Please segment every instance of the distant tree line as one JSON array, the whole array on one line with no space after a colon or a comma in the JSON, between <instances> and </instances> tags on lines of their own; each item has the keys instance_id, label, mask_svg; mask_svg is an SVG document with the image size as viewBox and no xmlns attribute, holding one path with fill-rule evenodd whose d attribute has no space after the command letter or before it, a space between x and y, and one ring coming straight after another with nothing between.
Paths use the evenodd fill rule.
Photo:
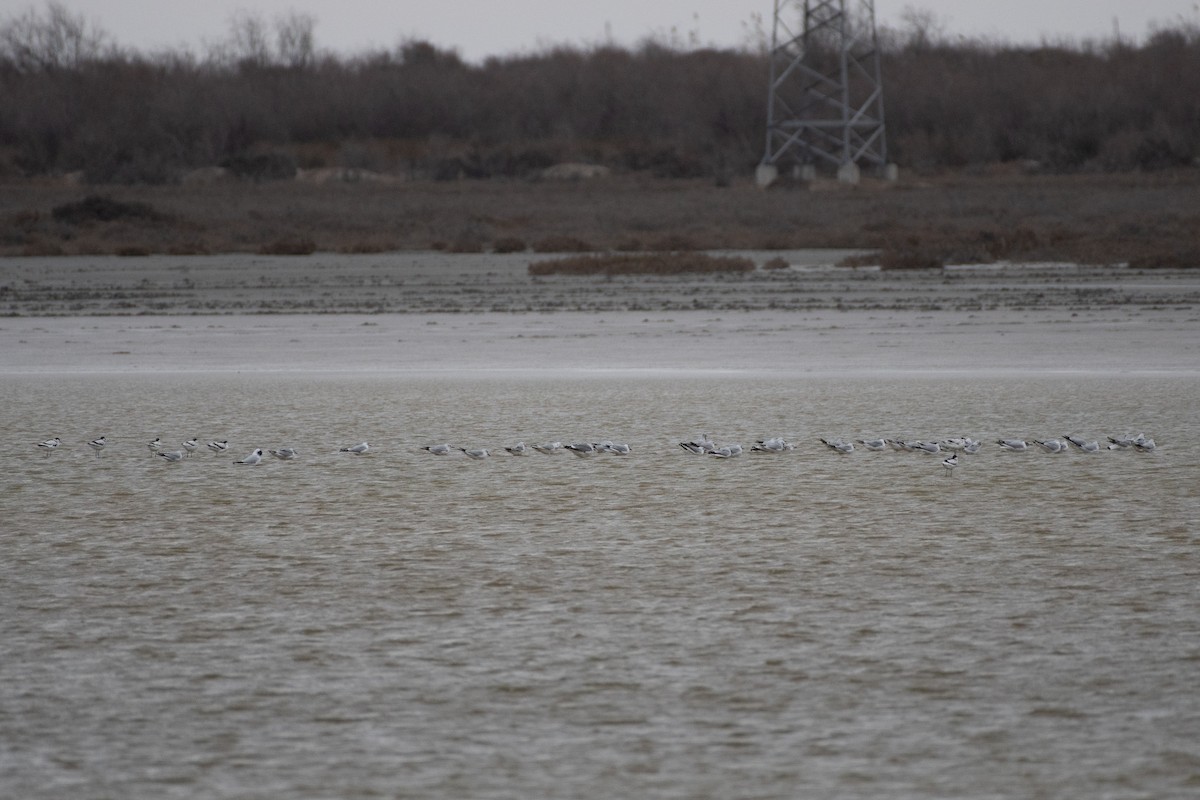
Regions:
<instances>
[{"instance_id":1,"label":"distant tree line","mask_svg":"<svg viewBox=\"0 0 1200 800\"><path fill-rule=\"evenodd\" d=\"M0 176L82 172L91 183L167 183L198 167L218 165L261 180L292 175L298 167L357 167L438 179L522 177L560 161L581 160L668 177L726 177L754 169L764 147L768 57L763 44L731 50L691 49L652 40L635 47L556 48L467 64L454 52L420 40L354 56L332 55L316 48L313 17L294 13L268 21L247 13L232 19L229 37L200 55L187 51L144 53L119 48L104 31L51 2L0 22ZM1035 163L1045 170L1153 170L1197 163L1200 151L1200 28L1188 22L1159 30L1139 45L1121 41L1024 47L947 37L918 14L902 29L881 31L889 154L901 166L928 171L1008 162Z\"/></svg>"}]
</instances>

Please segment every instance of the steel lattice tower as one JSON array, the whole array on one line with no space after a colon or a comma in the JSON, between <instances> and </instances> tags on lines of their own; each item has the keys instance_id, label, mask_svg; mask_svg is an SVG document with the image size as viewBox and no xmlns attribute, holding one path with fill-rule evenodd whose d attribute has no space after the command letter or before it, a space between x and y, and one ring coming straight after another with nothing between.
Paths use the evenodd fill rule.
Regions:
<instances>
[{"instance_id":1,"label":"steel lattice tower","mask_svg":"<svg viewBox=\"0 0 1200 800\"><path fill-rule=\"evenodd\" d=\"M884 172L887 162L880 61L876 32L873 0L775 0L770 69L766 150L758 172L758 182L764 186L773 181L782 167L790 166L797 172L812 176L819 165L836 166L839 179L856 183L860 164L873 166Z\"/></svg>"}]
</instances>

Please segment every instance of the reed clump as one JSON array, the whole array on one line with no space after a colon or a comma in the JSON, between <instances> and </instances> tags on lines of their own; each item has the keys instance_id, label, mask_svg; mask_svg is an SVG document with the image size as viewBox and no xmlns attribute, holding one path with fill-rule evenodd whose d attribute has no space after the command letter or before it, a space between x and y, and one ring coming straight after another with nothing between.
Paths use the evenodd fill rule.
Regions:
<instances>
[{"instance_id":1,"label":"reed clump","mask_svg":"<svg viewBox=\"0 0 1200 800\"><path fill-rule=\"evenodd\" d=\"M576 256L529 263L529 275L542 276L555 274L580 276L593 275L671 275L695 273L747 272L755 270L755 263L747 258L723 256L713 256L702 253L661 253L611 254Z\"/></svg>"}]
</instances>

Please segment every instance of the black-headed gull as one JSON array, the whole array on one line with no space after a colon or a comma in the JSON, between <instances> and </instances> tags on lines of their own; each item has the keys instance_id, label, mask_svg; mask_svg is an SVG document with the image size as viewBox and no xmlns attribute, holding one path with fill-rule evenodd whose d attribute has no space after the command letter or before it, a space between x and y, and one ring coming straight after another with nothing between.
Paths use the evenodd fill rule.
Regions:
<instances>
[{"instance_id":1,"label":"black-headed gull","mask_svg":"<svg viewBox=\"0 0 1200 800\"><path fill-rule=\"evenodd\" d=\"M161 450L161 440L158 436L155 439L147 443L147 447L151 455L156 454Z\"/></svg>"},{"instance_id":2,"label":"black-headed gull","mask_svg":"<svg viewBox=\"0 0 1200 800\"><path fill-rule=\"evenodd\" d=\"M819 440L828 447L840 453L851 453L855 449L853 443L844 441L840 439L829 440L822 438Z\"/></svg>"},{"instance_id":3,"label":"black-headed gull","mask_svg":"<svg viewBox=\"0 0 1200 800\"><path fill-rule=\"evenodd\" d=\"M1028 449L1028 444L1026 441L1018 439L1001 439L996 442L1003 449L1011 451L1024 451Z\"/></svg>"},{"instance_id":4,"label":"black-headed gull","mask_svg":"<svg viewBox=\"0 0 1200 800\"><path fill-rule=\"evenodd\" d=\"M939 443L930 441L916 440L917 441L906 442L910 449L914 451L924 452L930 454L937 454L941 451L941 447Z\"/></svg>"},{"instance_id":5,"label":"black-headed gull","mask_svg":"<svg viewBox=\"0 0 1200 800\"><path fill-rule=\"evenodd\" d=\"M886 439L880 438L868 440L857 440L865 449L873 451L882 451L888 448L888 443Z\"/></svg>"},{"instance_id":6,"label":"black-headed gull","mask_svg":"<svg viewBox=\"0 0 1200 800\"><path fill-rule=\"evenodd\" d=\"M1084 452L1099 452L1100 448L1098 441L1088 441L1081 437L1070 435L1062 437L1068 442Z\"/></svg>"},{"instance_id":7,"label":"black-headed gull","mask_svg":"<svg viewBox=\"0 0 1200 800\"><path fill-rule=\"evenodd\" d=\"M157 451L156 454L168 462L177 462L183 460L186 454L182 451Z\"/></svg>"},{"instance_id":8,"label":"black-headed gull","mask_svg":"<svg viewBox=\"0 0 1200 800\"><path fill-rule=\"evenodd\" d=\"M528 454L528 449L522 440L515 445L504 447L505 451L512 455L523 456Z\"/></svg>"},{"instance_id":9,"label":"black-headed gull","mask_svg":"<svg viewBox=\"0 0 1200 800\"><path fill-rule=\"evenodd\" d=\"M706 454L721 458L731 458L739 456L744 452L741 444L733 444L716 447Z\"/></svg>"},{"instance_id":10,"label":"black-headed gull","mask_svg":"<svg viewBox=\"0 0 1200 800\"><path fill-rule=\"evenodd\" d=\"M485 448L459 448L464 454L473 459L484 459L490 457L490 452Z\"/></svg>"},{"instance_id":11,"label":"black-headed gull","mask_svg":"<svg viewBox=\"0 0 1200 800\"><path fill-rule=\"evenodd\" d=\"M340 448L340 452L346 452L358 455L366 453L370 448L368 443L364 441L354 445L342 448Z\"/></svg>"},{"instance_id":12,"label":"black-headed gull","mask_svg":"<svg viewBox=\"0 0 1200 800\"><path fill-rule=\"evenodd\" d=\"M1034 442L1042 451L1050 453L1057 453L1064 452L1069 448L1064 442L1054 439L1048 440L1034 440Z\"/></svg>"},{"instance_id":13,"label":"black-headed gull","mask_svg":"<svg viewBox=\"0 0 1200 800\"><path fill-rule=\"evenodd\" d=\"M233 462L237 464L256 465L260 463L262 459L263 453L263 449L256 449L241 460Z\"/></svg>"},{"instance_id":14,"label":"black-headed gull","mask_svg":"<svg viewBox=\"0 0 1200 800\"><path fill-rule=\"evenodd\" d=\"M768 439L759 440L751 448L751 452L757 452L780 453L793 450L794 446L782 437L772 437Z\"/></svg>"},{"instance_id":15,"label":"black-headed gull","mask_svg":"<svg viewBox=\"0 0 1200 800\"><path fill-rule=\"evenodd\" d=\"M586 442L575 443L564 445L564 449L568 450L577 456L585 458L597 455L599 451L594 444Z\"/></svg>"},{"instance_id":16,"label":"black-headed gull","mask_svg":"<svg viewBox=\"0 0 1200 800\"><path fill-rule=\"evenodd\" d=\"M557 441L546 443L533 445L533 449L540 453L547 455L551 455L564 452L564 447L561 441Z\"/></svg>"},{"instance_id":17,"label":"black-headed gull","mask_svg":"<svg viewBox=\"0 0 1200 800\"><path fill-rule=\"evenodd\" d=\"M37 444L38 448L43 451L44 455L47 456L61 445L61 440L58 436L53 438L43 441Z\"/></svg>"},{"instance_id":18,"label":"black-headed gull","mask_svg":"<svg viewBox=\"0 0 1200 800\"><path fill-rule=\"evenodd\" d=\"M699 438L685 442L679 442L680 447L695 454L702 454L710 452L715 449L716 445L709 437L708 434L701 434Z\"/></svg>"},{"instance_id":19,"label":"black-headed gull","mask_svg":"<svg viewBox=\"0 0 1200 800\"><path fill-rule=\"evenodd\" d=\"M206 446L215 454L220 454L225 452L228 448L228 443L226 439L221 441L209 441Z\"/></svg>"},{"instance_id":20,"label":"black-headed gull","mask_svg":"<svg viewBox=\"0 0 1200 800\"><path fill-rule=\"evenodd\" d=\"M95 452L97 457L99 457L100 453L106 445L106 436L102 436L88 442L88 446L92 448Z\"/></svg>"},{"instance_id":21,"label":"black-headed gull","mask_svg":"<svg viewBox=\"0 0 1200 800\"><path fill-rule=\"evenodd\" d=\"M628 444L607 440L597 445L597 449L602 451L620 455L627 455L631 453L631 448Z\"/></svg>"},{"instance_id":22,"label":"black-headed gull","mask_svg":"<svg viewBox=\"0 0 1200 800\"><path fill-rule=\"evenodd\" d=\"M299 453L296 449L289 447L270 450L271 455L280 460L294 460Z\"/></svg>"},{"instance_id":23,"label":"black-headed gull","mask_svg":"<svg viewBox=\"0 0 1200 800\"><path fill-rule=\"evenodd\" d=\"M1133 445L1135 449L1141 452L1149 452L1156 449L1155 441L1151 438L1144 437L1143 435L1139 435L1139 437L1134 440Z\"/></svg>"},{"instance_id":24,"label":"black-headed gull","mask_svg":"<svg viewBox=\"0 0 1200 800\"><path fill-rule=\"evenodd\" d=\"M442 443L429 446L424 446L422 449L434 455L438 455L440 456L447 455L452 452L454 448L448 443Z\"/></svg>"}]
</instances>

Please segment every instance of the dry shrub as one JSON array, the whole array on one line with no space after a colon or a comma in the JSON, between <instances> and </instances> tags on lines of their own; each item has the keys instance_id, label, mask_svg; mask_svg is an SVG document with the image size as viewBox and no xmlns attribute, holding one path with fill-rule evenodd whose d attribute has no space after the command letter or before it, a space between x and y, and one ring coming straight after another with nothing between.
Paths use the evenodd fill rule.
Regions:
<instances>
[{"instance_id":1,"label":"dry shrub","mask_svg":"<svg viewBox=\"0 0 1200 800\"><path fill-rule=\"evenodd\" d=\"M106 222L132 219L136 220L159 221L165 217L147 203L139 202L128 203L97 195L90 195L79 201L57 206L52 209L52 216L56 221L72 224L82 224L92 222Z\"/></svg>"},{"instance_id":2,"label":"dry shrub","mask_svg":"<svg viewBox=\"0 0 1200 800\"><path fill-rule=\"evenodd\" d=\"M306 238L288 238L262 244L256 252L260 255L284 255L289 256L308 255L313 253L318 249L314 240Z\"/></svg>"},{"instance_id":3,"label":"dry shrub","mask_svg":"<svg viewBox=\"0 0 1200 800\"><path fill-rule=\"evenodd\" d=\"M396 251L402 249L396 242L388 240L357 240L352 242L338 246L336 249L338 253L359 255L366 254L375 254Z\"/></svg>"},{"instance_id":4,"label":"dry shrub","mask_svg":"<svg viewBox=\"0 0 1200 800\"><path fill-rule=\"evenodd\" d=\"M499 254L522 252L527 251L527 246L523 239L515 237L503 237L493 242L493 252Z\"/></svg>"},{"instance_id":5,"label":"dry shrub","mask_svg":"<svg viewBox=\"0 0 1200 800\"><path fill-rule=\"evenodd\" d=\"M1165 249L1143 254L1129 260L1129 267L1139 269L1195 269L1200 268L1200 249Z\"/></svg>"},{"instance_id":6,"label":"dry shrub","mask_svg":"<svg viewBox=\"0 0 1200 800\"><path fill-rule=\"evenodd\" d=\"M652 241L647 249L653 251L693 251L703 249L697 245L695 241L681 234L675 233L670 233L656 240Z\"/></svg>"},{"instance_id":7,"label":"dry shrub","mask_svg":"<svg viewBox=\"0 0 1200 800\"><path fill-rule=\"evenodd\" d=\"M885 270L940 269L944 267L944 261L941 255L930 249L917 247L909 248L887 249L879 253L879 266Z\"/></svg>"},{"instance_id":8,"label":"dry shrub","mask_svg":"<svg viewBox=\"0 0 1200 800\"><path fill-rule=\"evenodd\" d=\"M187 240L170 244L166 249L166 254L176 256L199 255L210 255L211 251L202 241Z\"/></svg>"},{"instance_id":9,"label":"dry shrub","mask_svg":"<svg viewBox=\"0 0 1200 800\"><path fill-rule=\"evenodd\" d=\"M446 249L446 252L458 254L470 254L481 253L485 250L481 239L474 237L463 237L451 242Z\"/></svg>"},{"instance_id":10,"label":"dry shrub","mask_svg":"<svg viewBox=\"0 0 1200 800\"><path fill-rule=\"evenodd\" d=\"M754 271L754 262L747 258L712 256L702 253L660 253L596 255L571 257L530 263L528 270L534 276L557 274L570 275L618 275L635 274L670 275L690 273L743 272Z\"/></svg>"},{"instance_id":11,"label":"dry shrub","mask_svg":"<svg viewBox=\"0 0 1200 800\"><path fill-rule=\"evenodd\" d=\"M122 257L145 257L150 255L150 251L147 247L139 245L126 245L115 248L114 255Z\"/></svg>"},{"instance_id":12,"label":"dry shrub","mask_svg":"<svg viewBox=\"0 0 1200 800\"><path fill-rule=\"evenodd\" d=\"M761 267L765 270L776 270L789 268L790 266L789 262L781 257L773 257L764 263Z\"/></svg>"},{"instance_id":13,"label":"dry shrub","mask_svg":"<svg viewBox=\"0 0 1200 800\"><path fill-rule=\"evenodd\" d=\"M533 251L540 253L592 252L596 249L591 243L577 237L564 235L551 235L537 241L533 245Z\"/></svg>"},{"instance_id":14,"label":"dry shrub","mask_svg":"<svg viewBox=\"0 0 1200 800\"><path fill-rule=\"evenodd\" d=\"M57 242L37 238L25 244L20 251L20 255L27 257L50 256L60 256L65 254L63 247Z\"/></svg>"}]
</instances>

